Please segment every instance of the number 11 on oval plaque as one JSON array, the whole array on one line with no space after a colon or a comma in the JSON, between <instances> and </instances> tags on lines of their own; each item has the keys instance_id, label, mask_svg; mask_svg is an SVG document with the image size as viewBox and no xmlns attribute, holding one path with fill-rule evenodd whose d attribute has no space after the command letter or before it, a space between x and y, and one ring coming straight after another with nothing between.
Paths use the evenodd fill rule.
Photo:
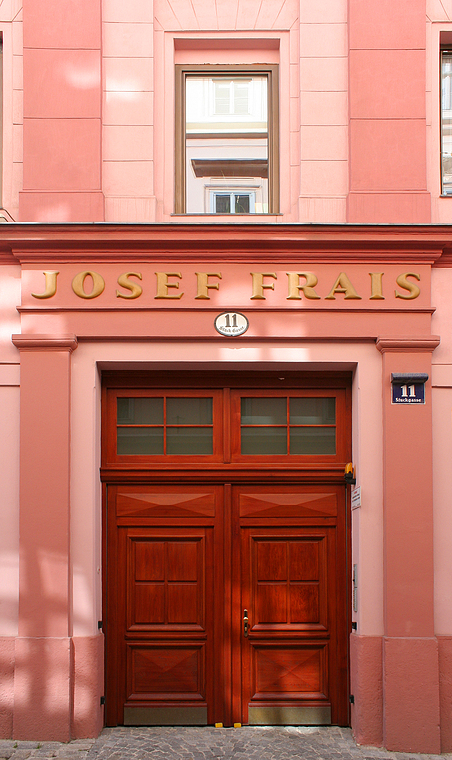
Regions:
<instances>
[{"instance_id":1,"label":"number 11 on oval plaque","mask_svg":"<svg viewBox=\"0 0 452 760\"><path fill-rule=\"evenodd\" d=\"M236 337L241 335L247 331L249 326L249 321L243 314L236 312L228 312L230 311L219 314L214 321L214 327L221 335L229 337Z\"/></svg>"}]
</instances>

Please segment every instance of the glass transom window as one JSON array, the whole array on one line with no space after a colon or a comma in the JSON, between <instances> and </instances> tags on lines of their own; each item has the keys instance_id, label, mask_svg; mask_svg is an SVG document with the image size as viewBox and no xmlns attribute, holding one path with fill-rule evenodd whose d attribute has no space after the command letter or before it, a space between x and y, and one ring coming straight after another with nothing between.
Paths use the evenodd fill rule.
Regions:
<instances>
[{"instance_id":1,"label":"glass transom window","mask_svg":"<svg viewBox=\"0 0 452 760\"><path fill-rule=\"evenodd\" d=\"M336 455L336 417L335 398L265 397L241 397L241 455Z\"/></svg>"},{"instance_id":2,"label":"glass transom window","mask_svg":"<svg viewBox=\"0 0 452 760\"><path fill-rule=\"evenodd\" d=\"M213 398L176 397L121 397L117 399L117 454L122 455L213 455Z\"/></svg>"}]
</instances>

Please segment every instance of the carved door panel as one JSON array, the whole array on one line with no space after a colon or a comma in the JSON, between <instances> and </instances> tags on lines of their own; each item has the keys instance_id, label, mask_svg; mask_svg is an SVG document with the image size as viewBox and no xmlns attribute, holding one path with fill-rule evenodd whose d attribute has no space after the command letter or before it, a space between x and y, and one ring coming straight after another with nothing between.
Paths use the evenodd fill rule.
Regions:
<instances>
[{"instance_id":1,"label":"carved door panel","mask_svg":"<svg viewBox=\"0 0 452 760\"><path fill-rule=\"evenodd\" d=\"M241 664L241 719L243 723L260 724L325 724L347 722L345 566L345 543L337 540L343 529L343 488L335 487L269 486L259 487L236 488L234 503L241 526L241 578L240 611L236 608L235 619L242 615L240 638Z\"/></svg>"},{"instance_id":2,"label":"carved door panel","mask_svg":"<svg viewBox=\"0 0 452 760\"><path fill-rule=\"evenodd\" d=\"M128 725L179 724L206 724L214 720L214 683L221 681L221 674L215 671L214 653L215 639L215 582L222 583L222 562L214 571L214 554L221 557L222 549L215 534L221 514L222 500L220 487L171 486L111 487L109 497L110 542L107 558L109 569L109 621L114 630L107 633L107 663L117 662L119 666L107 675L107 723Z\"/></svg>"}]
</instances>

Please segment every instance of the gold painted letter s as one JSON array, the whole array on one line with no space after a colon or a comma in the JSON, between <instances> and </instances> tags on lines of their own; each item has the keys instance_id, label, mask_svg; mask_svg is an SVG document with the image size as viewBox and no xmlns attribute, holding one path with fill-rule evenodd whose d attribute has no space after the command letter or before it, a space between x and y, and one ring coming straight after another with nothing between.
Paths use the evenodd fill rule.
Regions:
<instances>
[{"instance_id":1,"label":"gold painted letter s","mask_svg":"<svg viewBox=\"0 0 452 760\"><path fill-rule=\"evenodd\" d=\"M33 293L31 294L34 298L41 299L45 299L53 297L55 295L57 288L57 276L59 273L59 271L44 271L43 273L45 277L45 289L44 293L40 294Z\"/></svg>"},{"instance_id":2,"label":"gold painted letter s","mask_svg":"<svg viewBox=\"0 0 452 760\"><path fill-rule=\"evenodd\" d=\"M420 293L420 288L414 283L410 282L407 278L410 277L414 278L418 281L420 281L420 275L416 273L403 273L396 278L396 282L399 286L405 290L409 291L409 294L404 294L400 293L396 290L394 291L395 297L407 300L411 300L417 298Z\"/></svg>"},{"instance_id":3,"label":"gold painted letter s","mask_svg":"<svg viewBox=\"0 0 452 760\"><path fill-rule=\"evenodd\" d=\"M117 282L120 286L130 291L128 294L121 293L120 291L116 290L116 297L126 299L134 299L139 297L142 293L142 287L136 283L130 281L129 277L136 277L140 280L142 280L142 274L137 272L130 272L119 275Z\"/></svg>"}]
</instances>

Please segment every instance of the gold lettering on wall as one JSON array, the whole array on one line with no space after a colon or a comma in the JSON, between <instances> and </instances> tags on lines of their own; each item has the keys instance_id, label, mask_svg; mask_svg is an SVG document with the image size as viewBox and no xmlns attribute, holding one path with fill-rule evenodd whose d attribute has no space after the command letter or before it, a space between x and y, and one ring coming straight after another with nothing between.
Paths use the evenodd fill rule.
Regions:
<instances>
[{"instance_id":1,"label":"gold lettering on wall","mask_svg":"<svg viewBox=\"0 0 452 760\"><path fill-rule=\"evenodd\" d=\"M105 282L102 276L96 272L87 271L77 274L72 281L72 288L75 294L81 298L86 299L92 299L97 297L105 290ZM90 293L86 293L85 288L85 282L86 278L90 278L92 281L92 289Z\"/></svg>"},{"instance_id":2,"label":"gold lettering on wall","mask_svg":"<svg viewBox=\"0 0 452 760\"><path fill-rule=\"evenodd\" d=\"M169 288L179 289L179 282L169 282L168 278L174 277L182 279L182 273L166 272L156 272L157 282L157 292L156 299L179 299L183 296L183 292L174 295L167 292Z\"/></svg>"},{"instance_id":3,"label":"gold lettering on wall","mask_svg":"<svg viewBox=\"0 0 452 760\"><path fill-rule=\"evenodd\" d=\"M371 293L370 300L384 300L382 289L382 278L384 273L369 273L371 280Z\"/></svg>"},{"instance_id":4,"label":"gold lettering on wall","mask_svg":"<svg viewBox=\"0 0 452 760\"><path fill-rule=\"evenodd\" d=\"M210 284L208 280L209 277L216 277L222 279L222 273L212 273L196 272L197 280L197 292L196 299L210 299L208 292L209 289L214 289L219 290L219 283Z\"/></svg>"},{"instance_id":5,"label":"gold lettering on wall","mask_svg":"<svg viewBox=\"0 0 452 760\"><path fill-rule=\"evenodd\" d=\"M250 300L265 300L264 289L269 289L274 290L274 283L264 283L264 277L269 277L277 280L277 273L257 273L251 272L252 280L252 295Z\"/></svg>"},{"instance_id":6,"label":"gold lettering on wall","mask_svg":"<svg viewBox=\"0 0 452 760\"><path fill-rule=\"evenodd\" d=\"M134 299L139 297L142 293L142 287L138 284L133 282L128 278L135 277L142 281L142 274L137 272L130 272L119 275L117 282L120 286L131 292L127 293L122 293L116 289L116 297L126 299Z\"/></svg>"},{"instance_id":7,"label":"gold lettering on wall","mask_svg":"<svg viewBox=\"0 0 452 760\"><path fill-rule=\"evenodd\" d=\"M410 282L407 278L410 277L414 278L420 282L420 275L415 273L405 273L400 275L396 278L396 282L402 289L406 290L410 293L408 294L399 293L396 289L394 292L396 297L401 299L410 300L414 299L418 297L420 293L420 288L414 283Z\"/></svg>"},{"instance_id":8,"label":"gold lettering on wall","mask_svg":"<svg viewBox=\"0 0 452 760\"><path fill-rule=\"evenodd\" d=\"M345 300L363 300L356 290L346 272L340 272L327 296L320 296L317 291L319 282L318 275L313 272L286 272L288 279L288 293L286 300L302 301L303 297L307 300L336 300L336 294L341 294ZM191 272L184 276L190 281L190 298L197 300L210 300L210 290L220 291L220 280L224 279L222 272ZM83 271L75 275L72 280L72 290L79 298L87 300L98 298L105 290L106 283L102 275L92 271ZM266 290L273 291L280 307L281 303L283 283L277 281L283 272L250 272L252 279L252 293L249 300L267 300ZM408 300L417 299L421 293L421 274L407 271L396 276L393 268L390 273L386 272L386 277L394 278L397 286L386 298ZM118 288L114 291L116 298L130 300L139 299L143 294L143 284L139 283L149 277L151 273L135 272L122 272L117 279ZM181 272L155 272L157 283L155 299L180 300L184 295L181 283L183 276ZM359 271L353 270L353 276L359 278L360 288L366 290L365 300L386 300L383 292L383 279L385 272L367 272L370 278L370 292L365 280L367 268L362 267ZM45 279L44 292L31 292L32 298L42 300L49 299L56 295L60 283L59 295L62 296L61 271L47 270L42 272ZM234 273L227 289L228 296L234 292L234 286L246 276L247 272L242 269ZM196 276L196 295L192 293L193 276ZM320 273L321 279L321 293L325 286L322 278L324 274L323 269ZM34 272L33 276L40 278L41 272Z\"/></svg>"},{"instance_id":9,"label":"gold lettering on wall","mask_svg":"<svg viewBox=\"0 0 452 760\"><path fill-rule=\"evenodd\" d=\"M328 296L326 296L325 300L335 300L335 293L340 293L344 294L344 300L349 299L358 300L362 300L354 288L345 272L341 272L335 282Z\"/></svg>"},{"instance_id":10,"label":"gold lettering on wall","mask_svg":"<svg viewBox=\"0 0 452 760\"><path fill-rule=\"evenodd\" d=\"M288 280L288 286L289 294L286 300L301 300L300 291L303 291L305 298L312 300L317 300L321 298L316 292L314 288L318 283L318 278L314 273L310 272L295 273L287 272ZM300 283L300 278L304 278L305 282L304 284Z\"/></svg>"},{"instance_id":11,"label":"gold lettering on wall","mask_svg":"<svg viewBox=\"0 0 452 760\"><path fill-rule=\"evenodd\" d=\"M55 295L57 288L57 277L60 271L44 271L43 273L45 277L45 289L44 293L40 294L33 293L31 294L34 298L41 299L45 299L53 297Z\"/></svg>"}]
</instances>

